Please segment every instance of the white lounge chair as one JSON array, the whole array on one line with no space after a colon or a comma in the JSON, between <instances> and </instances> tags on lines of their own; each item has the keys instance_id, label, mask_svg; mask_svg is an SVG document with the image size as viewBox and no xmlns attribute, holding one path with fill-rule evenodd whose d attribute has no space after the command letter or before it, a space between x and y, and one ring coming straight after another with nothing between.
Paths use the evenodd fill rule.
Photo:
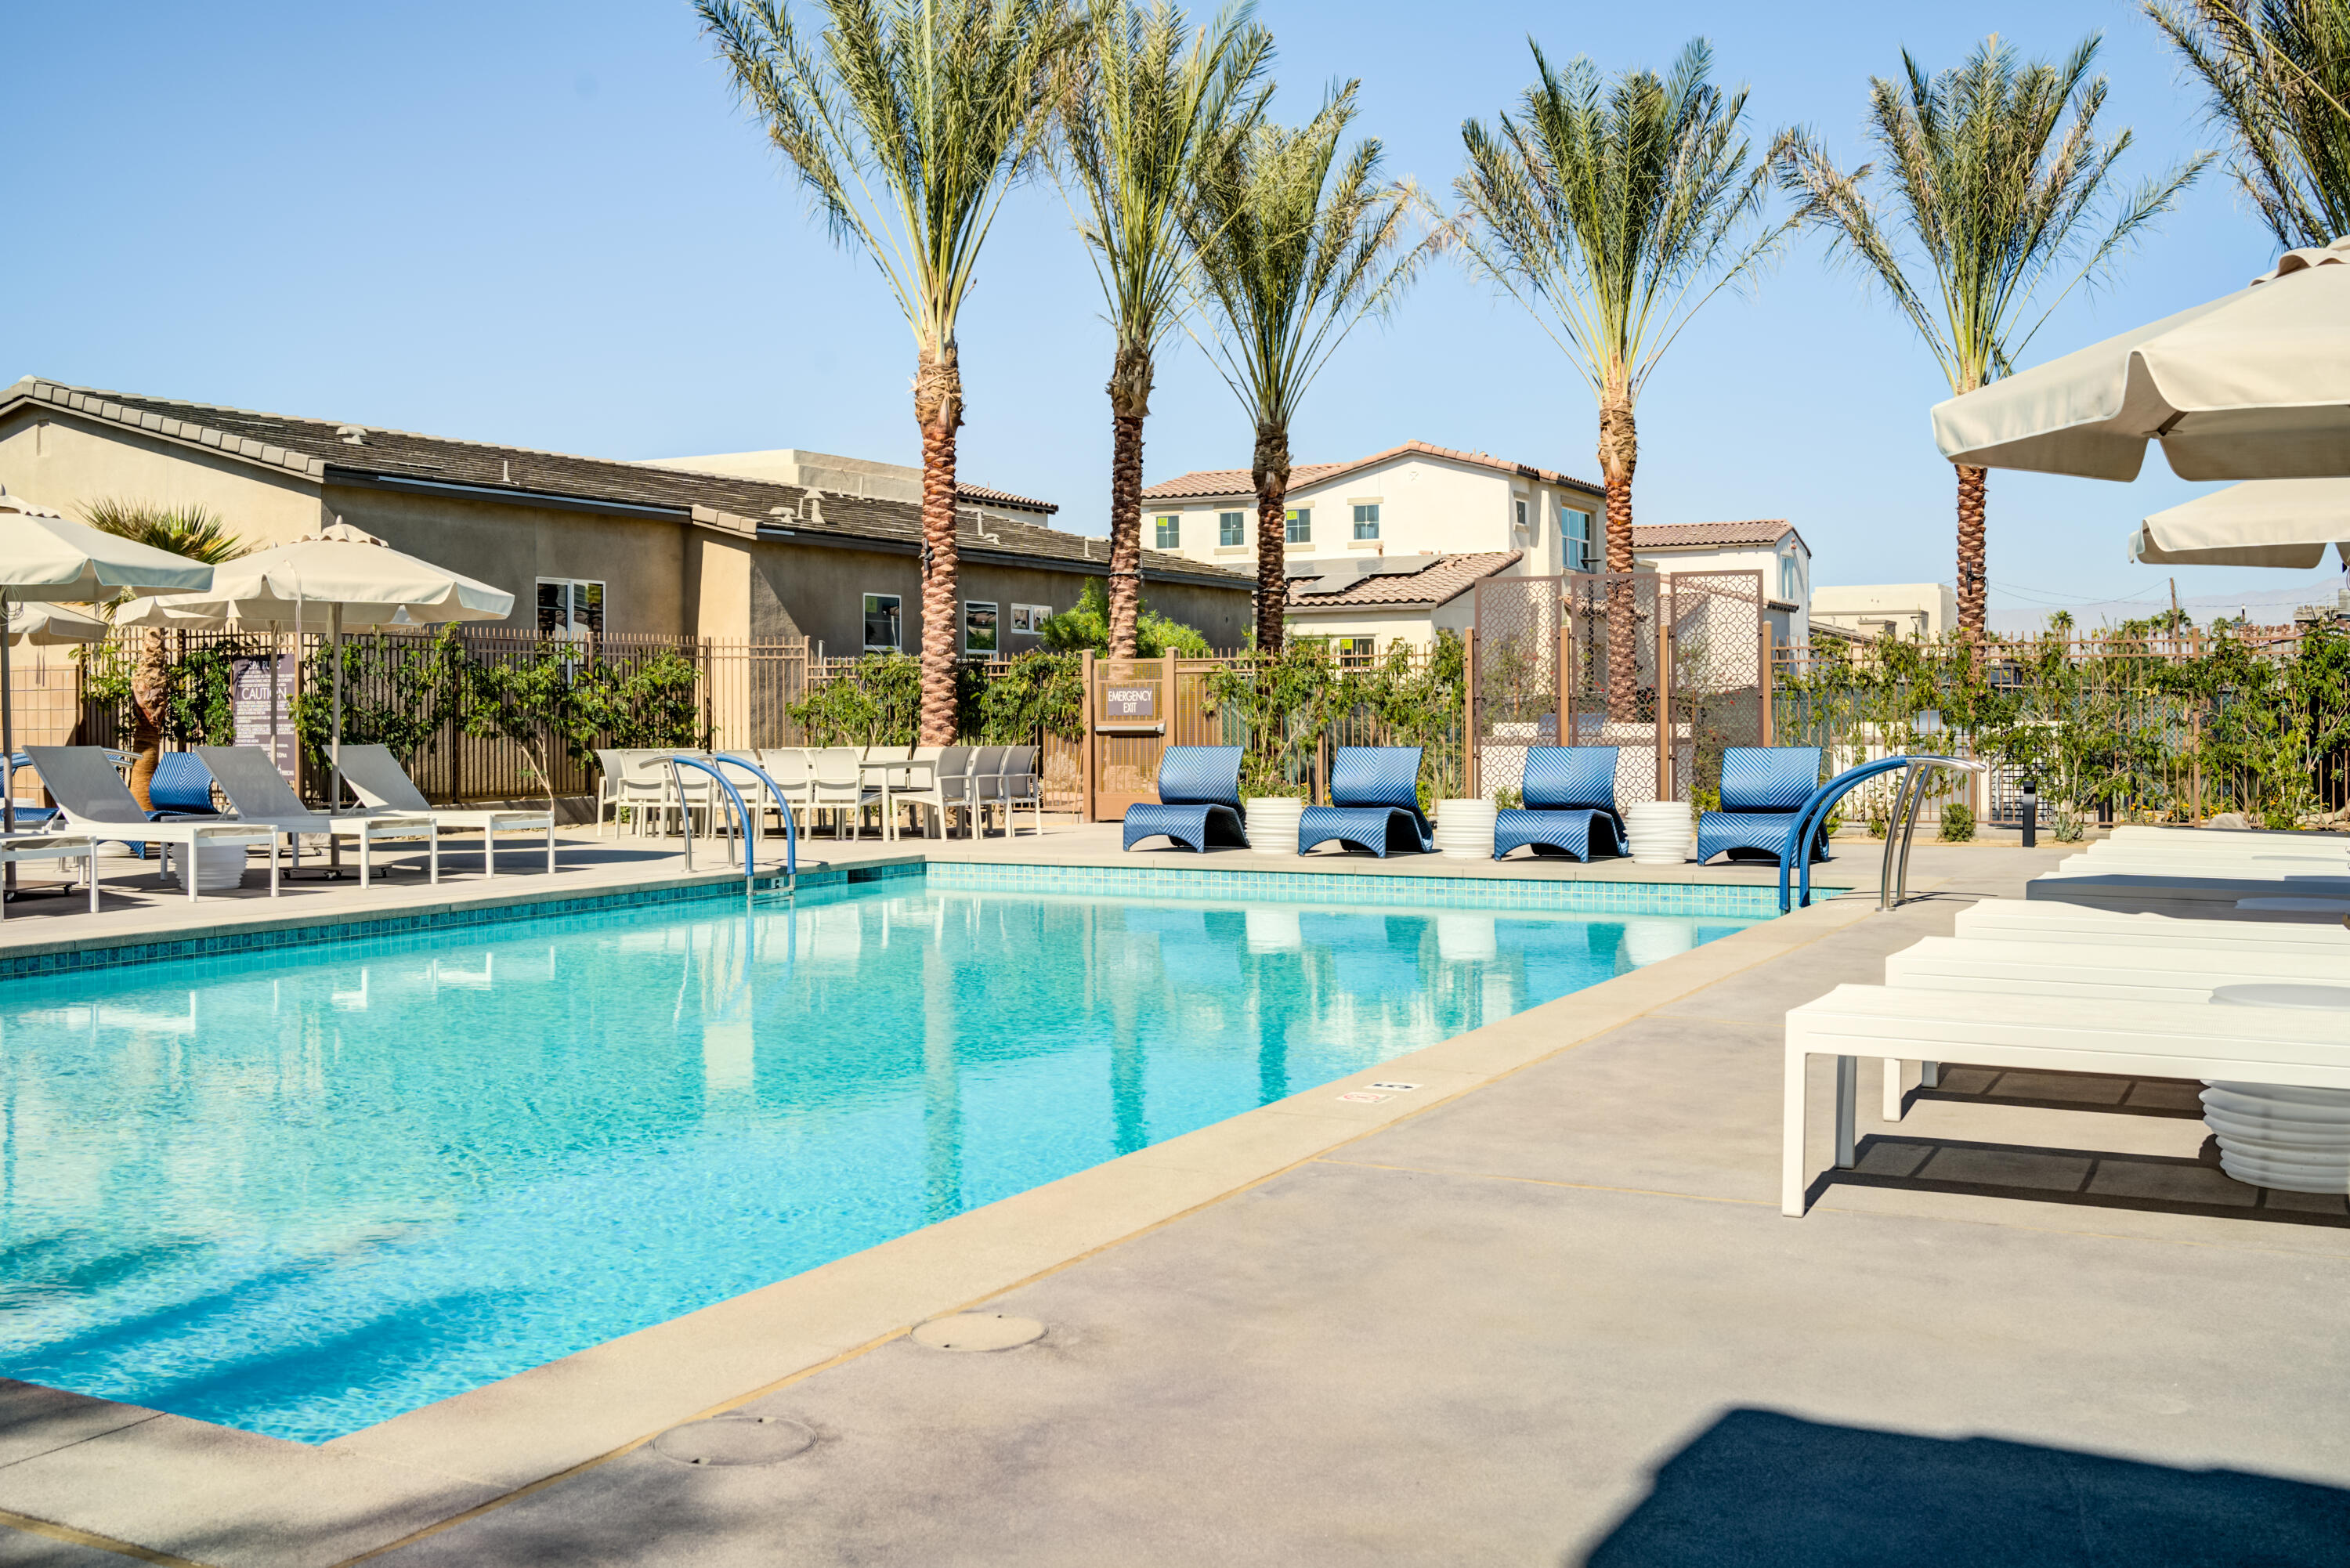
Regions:
<instances>
[{"instance_id":1,"label":"white lounge chair","mask_svg":"<svg viewBox=\"0 0 2350 1568\"><path fill-rule=\"evenodd\" d=\"M0 866L36 861L84 861L90 914L99 911L97 840L88 834L64 834L38 831L0 834ZM6 917L7 898L0 894L0 919Z\"/></svg>"},{"instance_id":2,"label":"white lounge chair","mask_svg":"<svg viewBox=\"0 0 2350 1568\"><path fill-rule=\"evenodd\" d=\"M963 746L920 748L909 764L903 786L892 787L892 805L910 805L933 813L926 836L945 838L952 830L949 813L959 808L969 817L972 815L969 770L975 749Z\"/></svg>"},{"instance_id":3,"label":"white lounge chair","mask_svg":"<svg viewBox=\"0 0 2350 1568\"><path fill-rule=\"evenodd\" d=\"M483 834L485 876L495 877L494 836L497 832L545 834L546 871L551 874L556 870L556 819L552 811L432 806L385 746L345 745L340 762L344 779L372 813L389 816L428 817L438 832L477 830Z\"/></svg>"},{"instance_id":4,"label":"white lounge chair","mask_svg":"<svg viewBox=\"0 0 2350 1568\"><path fill-rule=\"evenodd\" d=\"M152 820L137 804L105 750L94 747L28 747L26 753L69 828L107 843L148 844L181 850L182 878L191 903L201 897L193 851L197 846L263 844L269 851L271 897L280 895L278 834L267 826L215 818Z\"/></svg>"},{"instance_id":5,"label":"white lounge chair","mask_svg":"<svg viewBox=\"0 0 2350 1568\"><path fill-rule=\"evenodd\" d=\"M2048 944L2126 945L2149 950L2243 951L2305 950L2319 958L2350 953L2350 930L2345 930L2339 915L2303 914L2269 918L2192 919L2151 912L2116 910L2051 900L1987 899L1959 910L1954 928L1959 938Z\"/></svg>"},{"instance_id":6,"label":"white lounge chair","mask_svg":"<svg viewBox=\"0 0 2350 1568\"><path fill-rule=\"evenodd\" d=\"M2303 945L2281 950L2197 949L2082 944L2043 945L2015 940L1934 937L1888 956L1885 967L1886 984L1900 988L2113 998L2131 1002L2203 1002L2220 986L2259 982L2304 983L2350 987L2350 943L2337 944L2338 951L2321 951Z\"/></svg>"},{"instance_id":7,"label":"white lounge chair","mask_svg":"<svg viewBox=\"0 0 2350 1568\"><path fill-rule=\"evenodd\" d=\"M240 824L265 826L293 841L297 867L301 835L359 841L361 888L371 885L372 849L378 842L422 839L427 853L430 882L439 881L438 835L430 815L321 814L311 810L296 795L269 753L258 747L200 747L194 749L230 803Z\"/></svg>"},{"instance_id":8,"label":"white lounge chair","mask_svg":"<svg viewBox=\"0 0 2350 1568\"><path fill-rule=\"evenodd\" d=\"M1786 1013L1783 1105L1782 1212L1801 1218L1807 1187L1807 1062L1814 1054L1835 1056L1835 1163L1844 1169L1855 1165L1857 1058L1922 1059L1991 1066L2350 1090L2350 1050L2344 1046L2345 1013L2339 1010L2160 1002L1846 985Z\"/></svg>"},{"instance_id":9,"label":"white lounge chair","mask_svg":"<svg viewBox=\"0 0 2350 1568\"><path fill-rule=\"evenodd\" d=\"M849 827L851 836L860 830L864 809L882 803L882 791L865 785L859 750L852 747L816 748L810 760L810 810L833 812L836 838L841 836L844 823Z\"/></svg>"}]
</instances>

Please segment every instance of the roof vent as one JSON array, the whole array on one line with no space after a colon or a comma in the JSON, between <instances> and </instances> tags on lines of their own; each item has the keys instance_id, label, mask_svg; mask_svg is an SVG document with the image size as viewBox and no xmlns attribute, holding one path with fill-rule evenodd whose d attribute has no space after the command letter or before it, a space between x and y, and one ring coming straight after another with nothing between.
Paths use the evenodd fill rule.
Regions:
<instances>
[{"instance_id":1,"label":"roof vent","mask_svg":"<svg viewBox=\"0 0 2350 1568\"><path fill-rule=\"evenodd\" d=\"M338 427L336 433L344 444L358 446L365 444L366 428L353 424L345 424Z\"/></svg>"}]
</instances>

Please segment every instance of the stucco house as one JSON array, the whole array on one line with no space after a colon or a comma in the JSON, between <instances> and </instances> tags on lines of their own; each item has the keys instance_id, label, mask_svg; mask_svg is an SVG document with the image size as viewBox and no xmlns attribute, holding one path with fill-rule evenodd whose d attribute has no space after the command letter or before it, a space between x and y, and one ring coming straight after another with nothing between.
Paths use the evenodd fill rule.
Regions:
<instances>
[{"instance_id":1,"label":"stucco house","mask_svg":"<svg viewBox=\"0 0 2350 1568\"><path fill-rule=\"evenodd\" d=\"M1490 577L1600 570L1604 563L1604 491L1594 483L1540 467L1412 441L1351 462L1301 464L1292 470L1284 549L1288 622L1298 634L1331 638L1344 652L1374 653L1399 639L1424 648L1440 629L1464 630L1474 622L1476 585ZM1806 637L1809 551L1791 524L1774 522L1635 525L1635 564L1661 572L1754 571L1761 574L1766 618L1778 642ZM1248 470L1188 472L1145 489L1144 544L1193 560L1254 572L1254 494Z\"/></svg>"},{"instance_id":2,"label":"stucco house","mask_svg":"<svg viewBox=\"0 0 2350 1568\"><path fill-rule=\"evenodd\" d=\"M890 493L889 466L804 453L723 454L714 472L587 457L25 379L0 392L0 485L68 514L99 498L207 506L238 536L262 545L294 539L339 517L393 545L516 594L516 620L535 613L543 631L660 635L728 639L807 637L831 656L921 645L921 537L920 504ZM978 656L1035 648L1043 617L1075 605L1087 579L1107 577L1107 542L1047 527L1050 504L967 486L959 504L960 649ZM1214 646L1239 646L1248 634L1252 579L1221 566L1145 550L1144 590L1154 608L1200 628ZM787 455L799 483L776 479Z\"/></svg>"},{"instance_id":3,"label":"stucco house","mask_svg":"<svg viewBox=\"0 0 2350 1568\"><path fill-rule=\"evenodd\" d=\"M1956 628L1959 616L1953 589L1939 583L1818 587L1814 589L1812 609L1814 630L1831 627L1871 639L1895 638L1915 640L1937 639Z\"/></svg>"}]
</instances>

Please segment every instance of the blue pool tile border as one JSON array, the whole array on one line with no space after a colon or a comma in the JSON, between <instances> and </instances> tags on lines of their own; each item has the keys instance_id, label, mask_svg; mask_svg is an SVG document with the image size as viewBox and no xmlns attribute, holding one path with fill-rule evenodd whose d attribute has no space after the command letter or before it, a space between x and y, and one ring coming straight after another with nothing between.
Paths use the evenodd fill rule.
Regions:
<instances>
[{"instance_id":1,"label":"blue pool tile border","mask_svg":"<svg viewBox=\"0 0 2350 1568\"><path fill-rule=\"evenodd\" d=\"M815 868L796 880L801 897L828 902L867 884L917 879L940 891L1022 893L1503 910L1571 914L1692 915L1761 920L1777 916L1776 888L1763 885L1424 877L1404 875L910 861ZM740 882L715 879L678 886L642 886L577 896L432 909L316 924L210 932L139 942L88 945L48 952L0 956L0 981L44 978L145 963L245 954L331 941L402 937L638 908L740 899ZM761 892L781 892L780 877L761 877ZM1831 898L1850 889L1823 887L1814 896Z\"/></svg>"},{"instance_id":2,"label":"blue pool tile border","mask_svg":"<svg viewBox=\"0 0 2350 1568\"><path fill-rule=\"evenodd\" d=\"M945 891L992 891L1211 899L1607 914L1711 915L1744 919L1774 918L1778 913L1776 887L1752 884L1534 879L1142 867L1021 866L971 862L931 862L926 885ZM1831 897L1846 889L1817 887L1814 898Z\"/></svg>"}]
</instances>

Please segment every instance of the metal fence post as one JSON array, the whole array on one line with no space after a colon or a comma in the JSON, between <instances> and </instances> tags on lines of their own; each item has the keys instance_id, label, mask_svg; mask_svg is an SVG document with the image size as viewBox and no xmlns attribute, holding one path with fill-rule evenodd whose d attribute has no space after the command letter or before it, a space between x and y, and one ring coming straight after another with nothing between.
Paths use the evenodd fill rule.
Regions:
<instances>
[{"instance_id":1,"label":"metal fence post","mask_svg":"<svg viewBox=\"0 0 2350 1568\"><path fill-rule=\"evenodd\" d=\"M1081 652L1082 708L1081 712L1083 729L1080 745L1081 794L1080 813L1082 821L1091 823L1097 820L1096 804L1097 758L1096 686L1096 655L1089 648Z\"/></svg>"},{"instance_id":2,"label":"metal fence post","mask_svg":"<svg viewBox=\"0 0 2350 1568\"><path fill-rule=\"evenodd\" d=\"M1479 737L1477 731L1477 628L1472 624L1467 630L1464 640L1463 782L1465 796L1482 799L1482 787Z\"/></svg>"}]
</instances>

